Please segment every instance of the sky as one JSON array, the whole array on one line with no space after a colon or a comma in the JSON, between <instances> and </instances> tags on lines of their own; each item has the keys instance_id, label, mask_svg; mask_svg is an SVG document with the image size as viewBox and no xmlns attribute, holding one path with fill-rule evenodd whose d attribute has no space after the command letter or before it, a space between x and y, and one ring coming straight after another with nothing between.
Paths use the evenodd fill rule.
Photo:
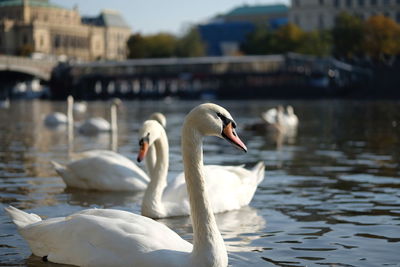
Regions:
<instances>
[{"instance_id":1,"label":"sky","mask_svg":"<svg viewBox=\"0 0 400 267\"><path fill-rule=\"evenodd\" d=\"M182 34L190 25L197 24L204 22L218 14L225 13L236 7L244 5L274 4L278 3L289 4L290 0L196 0L107 0L49 0L51 2L67 8L72 8L77 5L81 16L89 15L94 16L98 15L102 9L111 9L119 11L130 26L133 32L147 35L162 32L166 32L178 35Z\"/></svg>"}]
</instances>

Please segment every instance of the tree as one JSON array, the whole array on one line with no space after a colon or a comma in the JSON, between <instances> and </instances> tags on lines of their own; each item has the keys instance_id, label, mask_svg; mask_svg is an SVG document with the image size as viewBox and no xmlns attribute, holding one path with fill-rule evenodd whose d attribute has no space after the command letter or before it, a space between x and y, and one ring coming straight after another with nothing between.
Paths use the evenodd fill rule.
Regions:
<instances>
[{"instance_id":1,"label":"tree","mask_svg":"<svg viewBox=\"0 0 400 267\"><path fill-rule=\"evenodd\" d=\"M170 34L166 33L160 33L153 35L143 36L139 34L132 35L129 39L127 44L128 46L128 58L159 58L170 57L175 56L176 37Z\"/></svg>"},{"instance_id":2,"label":"tree","mask_svg":"<svg viewBox=\"0 0 400 267\"><path fill-rule=\"evenodd\" d=\"M194 26L189 29L185 34L185 35L178 39L176 46L176 55L179 57L193 57L204 56L205 54L205 46L201 39L201 37L197 29L198 28Z\"/></svg>"},{"instance_id":3,"label":"tree","mask_svg":"<svg viewBox=\"0 0 400 267\"><path fill-rule=\"evenodd\" d=\"M336 24L332 30L333 48L333 55L339 58L343 58L349 60L358 55L361 55L362 51L362 45L364 32L363 23L360 18L351 15L344 12L339 14L336 20Z\"/></svg>"},{"instance_id":4,"label":"tree","mask_svg":"<svg viewBox=\"0 0 400 267\"><path fill-rule=\"evenodd\" d=\"M138 34L133 34L135 35L131 35L127 42L128 52L128 58L144 58L148 56L148 51L147 51L145 38L142 35Z\"/></svg>"},{"instance_id":5,"label":"tree","mask_svg":"<svg viewBox=\"0 0 400 267\"><path fill-rule=\"evenodd\" d=\"M330 55L331 53L332 48L331 35L328 31L313 31L304 34L298 48L295 49L296 52L303 54L313 55L321 57Z\"/></svg>"},{"instance_id":6,"label":"tree","mask_svg":"<svg viewBox=\"0 0 400 267\"><path fill-rule=\"evenodd\" d=\"M297 25L290 23L281 27L276 31L274 41L275 39L275 43L274 45L276 52L280 53L293 52L297 52L297 51L301 45L301 44L304 39L305 34Z\"/></svg>"},{"instance_id":7,"label":"tree","mask_svg":"<svg viewBox=\"0 0 400 267\"><path fill-rule=\"evenodd\" d=\"M267 54L271 54L275 52L274 50L273 43L273 34L265 27L257 27L256 29L247 36L246 41L241 44L240 48L243 53L253 55Z\"/></svg>"},{"instance_id":8,"label":"tree","mask_svg":"<svg viewBox=\"0 0 400 267\"><path fill-rule=\"evenodd\" d=\"M366 54L376 61L386 63L390 63L396 56L400 54L400 25L399 25L391 19L386 17L382 15L376 15L378 16L373 16L368 19L365 24L365 34L363 42L363 46L365 50Z\"/></svg>"}]
</instances>

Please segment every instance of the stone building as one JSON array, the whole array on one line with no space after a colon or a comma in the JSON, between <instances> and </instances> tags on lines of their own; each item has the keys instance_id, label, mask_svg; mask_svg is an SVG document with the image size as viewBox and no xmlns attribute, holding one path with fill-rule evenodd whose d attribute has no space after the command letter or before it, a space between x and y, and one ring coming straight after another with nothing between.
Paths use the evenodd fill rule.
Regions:
<instances>
[{"instance_id":1,"label":"stone building","mask_svg":"<svg viewBox=\"0 0 400 267\"><path fill-rule=\"evenodd\" d=\"M131 29L125 22L118 12L105 10L98 17L88 18L82 18L77 8L72 9L67 9L53 4L47 0L0 0L0 53L14 55L26 55L32 52L42 54L67 57L72 59L89 60L103 59L114 60L126 59L126 42L131 33Z\"/></svg>"},{"instance_id":2,"label":"stone building","mask_svg":"<svg viewBox=\"0 0 400 267\"><path fill-rule=\"evenodd\" d=\"M344 12L357 16L363 19L366 19L371 16L381 14L391 18L398 23L400 23L400 0L291 0L291 8L289 12L289 21L297 25L305 31L310 31L320 29L329 29L334 26L336 17L339 13Z\"/></svg>"}]
</instances>

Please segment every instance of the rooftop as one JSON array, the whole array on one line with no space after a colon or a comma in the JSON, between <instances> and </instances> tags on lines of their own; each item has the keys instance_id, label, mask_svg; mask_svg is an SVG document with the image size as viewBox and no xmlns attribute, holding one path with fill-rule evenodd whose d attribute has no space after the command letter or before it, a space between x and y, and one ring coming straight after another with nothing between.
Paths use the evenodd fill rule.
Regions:
<instances>
[{"instance_id":1,"label":"rooftop","mask_svg":"<svg viewBox=\"0 0 400 267\"><path fill-rule=\"evenodd\" d=\"M95 17L82 17L82 23L87 24L99 26L113 27L126 28L130 28L130 27L125 21L121 14L117 11L111 10L103 10L99 16Z\"/></svg>"},{"instance_id":2,"label":"rooftop","mask_svg":"<svg viewBox=\"0 0 400 267\"><path fill-rule=\"evenodd\" d=\"M289 7L283 4L276 4L274 5L258 5L252 6L246 5L239 7L236 8L224 15L227 16L234 16L253 15L271 14L274 13L283 13L288 12L289 8Z\"/></svg>"},{"instance_id":3,"label":"rooftop","mask_svg":"<svg viewBox=\"0 0 400 267\"><path fill-rule=\"evenodd\" d=\"M59 6L51 3L50 4L49 0L29 0L25 2L30 6L44 7L61 8L63 8ZM17 6L21 6L23 5L25 1L23 0L0 0L0 7Z\"/></svg>"}]
</instances>

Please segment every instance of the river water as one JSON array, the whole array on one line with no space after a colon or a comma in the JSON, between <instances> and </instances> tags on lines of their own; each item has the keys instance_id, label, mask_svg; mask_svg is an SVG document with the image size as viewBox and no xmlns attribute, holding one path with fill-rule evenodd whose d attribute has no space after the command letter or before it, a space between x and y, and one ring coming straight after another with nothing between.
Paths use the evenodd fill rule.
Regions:
<instances>
[{"instance_id":1,"label":"river water","mask_svg":"<svg viewBox=\"0 0 400 267\"><path fill-rule=\"evenodd\" d=\"M266 165L265 180L260 184L250 205L239 210L216 215L218 224L228 249L230 266L400 266L400 102L390 101L365 102L332 100L328 101L273 101L217 102L229 110L238 124L238 133L250 149L246 155L222 140L215 138L205 138L205 163L233 165L242 164L251 167L262 159ZM85 208L94 207L116 208L139 213L142 194L89 192L80 190L67 189L50 165L50 159L65 164L68 160L68 143L65 129L48 129L43 124L43 116L55 110L65 111L65 104L61 102L31 101L12 102L9 109L0 109L0 266L58 266L48 263L42 263L40 258L31 255L29 248L2 209L8 204L38 214L44 218L67 215ZM155 111L165 112L168 120L167 130L170 141L170 178L182 170L179 141L181 123L186 113L199 102L173 100L166 102L124 102L119 112L118 151L134 160L138 150L137 131L145 118ZM258 122L260 112L280 104L291 104L300 120L297 136L287 138L246 130L244 126ZM76 152L92 149L109 149L111 144L109 135L90 137L75 135L72 149ZM189 217L160 220L176 231L184 238L191 241L193 235ZM96 115L108 118L108 102L91 102L85 116L78 116L77 120Z\"/></svg>"}]
</instances>

